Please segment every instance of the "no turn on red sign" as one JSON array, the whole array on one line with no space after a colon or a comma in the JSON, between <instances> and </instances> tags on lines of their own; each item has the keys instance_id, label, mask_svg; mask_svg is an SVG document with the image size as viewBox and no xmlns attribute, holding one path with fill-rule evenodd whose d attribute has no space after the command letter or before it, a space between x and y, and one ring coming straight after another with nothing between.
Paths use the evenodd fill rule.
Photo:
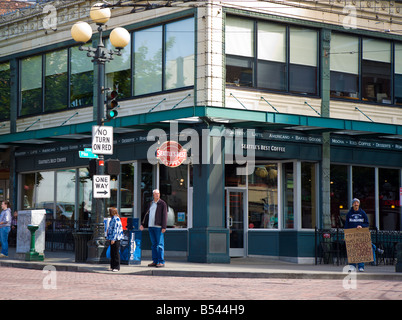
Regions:
<instances>
[{"instance_id":1,"label":"no turn on red sign","mask_svg":"<svg viewBox=\"0 0 402 320\"><path fill-rule=\"evenodd\" d=\"M95 154L103 154L112 155L113 153L113 127L107 126L93 126L92 129L92 153Z\"/></svg>"}]
</instances>

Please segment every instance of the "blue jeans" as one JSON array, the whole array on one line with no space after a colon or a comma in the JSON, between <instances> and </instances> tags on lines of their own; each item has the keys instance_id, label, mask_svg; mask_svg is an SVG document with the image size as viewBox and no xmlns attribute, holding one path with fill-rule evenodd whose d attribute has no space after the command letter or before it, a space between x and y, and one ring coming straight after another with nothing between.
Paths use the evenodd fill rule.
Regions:
<instances>
[{"instance_id":1,"label":"blue jeans","mask_svg":"<svg viewBox=\"0 0 402 320\"><path fill-rule=\"evenodd\" d=\"M1 228L0 229L0 237L1 247L2 245L1 253L6 256L8 256L8 236L10 231L10 227L3 227Z\"/></svg>"},{"instance_id":2,"label":"blue jeans","mask_svg":"<svg viewBox=\"0 0 402 320\"><path fill-rule=\"evenodd\" d=\"M150 227L148 228L152 246L151 245L152 253L152 257L153 263L158 264L165 264L164 255L164 234L160 231L162 231L162 228L154 227Z\"/></svg>"}]
</instances>

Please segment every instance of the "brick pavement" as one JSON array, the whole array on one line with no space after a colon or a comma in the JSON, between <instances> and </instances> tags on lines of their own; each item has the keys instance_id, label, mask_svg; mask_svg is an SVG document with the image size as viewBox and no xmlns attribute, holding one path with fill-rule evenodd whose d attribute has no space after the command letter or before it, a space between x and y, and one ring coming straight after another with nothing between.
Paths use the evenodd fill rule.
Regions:
<instances>
[{"instance_id":1,"label":"brick pavement","mask_svg":"<svg viewBox=\"0 0 402 320\"><path fill-rule=\"evenodd\" d=\"M136 300L222 300L326 300L354 300L358 299L369 300L373 299L386 300L402 300L402 282L386 280L357 280L357 288L346 290L341 279L267 279L184 277L154 276L144 276L129 274L56 271L56 277L52 279L56 289L51 289L50 274L43 271L21 268L0 267L0 299L23 299L44 300L48 299L63 300L115 300L125 299Z\"/></svg>"}]
</instances>

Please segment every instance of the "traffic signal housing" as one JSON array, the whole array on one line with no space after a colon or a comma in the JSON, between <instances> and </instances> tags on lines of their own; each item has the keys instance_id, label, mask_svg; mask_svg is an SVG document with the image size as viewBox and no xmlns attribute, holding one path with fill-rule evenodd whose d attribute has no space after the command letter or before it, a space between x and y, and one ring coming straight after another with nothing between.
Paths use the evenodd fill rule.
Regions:
<instances>
[{"instance_id":1,"label":"traffic signal housing","mask_svg":"<svg viewBox=\"0 0 402 320\"><path fill-rule=\"evenodd\" d=\"M107 121L109 121L117 117L118 113L115 109L119 107L117 100L118 94L119 93L115 90L114 90L109 93L108 92L107 98L106 113L106 117Z\"/></svg>"},{"instance_id":2,"label":"traffic signal housing","mask_svg":"<svg viewBox=\"0 0 402 320\"><path fill-rule=\"evenodd\" d=\"M120 161L117 159L109 159L105 161L106 165L106 170L105 170L108 175L110 175L110 180L117 180L117 177L120 173Z\"/></svg>"}]
</instances>

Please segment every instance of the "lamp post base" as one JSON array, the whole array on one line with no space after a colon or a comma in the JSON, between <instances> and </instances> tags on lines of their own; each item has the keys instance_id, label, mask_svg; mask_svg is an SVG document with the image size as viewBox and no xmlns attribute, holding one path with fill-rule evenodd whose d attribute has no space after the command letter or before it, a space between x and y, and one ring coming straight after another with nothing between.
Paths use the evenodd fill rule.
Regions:
<instances>
[{"instance_id":1,"label":"lamp post base","mask_svg":"<svg viewBox=\"0 0 402 320\"><path fill-rule=\"evenodd\" d=\"M44 255L37 252L27 252L25 255L25 261L44 261Z\"/></svg>"},{"instance_id":2,"label":"lamp post base","mask_svg":"<svg viewBox=\"0 0 402 320\"><path fill-rule=\"evenodd\" d=\"M97 264L108 263L110 262L108 258L106 257L106 253L108 246L104 243L99 243L99 241L97 241L91 240L88 244L88 255L87 262Z\"/></svg>"}]
</instances>

